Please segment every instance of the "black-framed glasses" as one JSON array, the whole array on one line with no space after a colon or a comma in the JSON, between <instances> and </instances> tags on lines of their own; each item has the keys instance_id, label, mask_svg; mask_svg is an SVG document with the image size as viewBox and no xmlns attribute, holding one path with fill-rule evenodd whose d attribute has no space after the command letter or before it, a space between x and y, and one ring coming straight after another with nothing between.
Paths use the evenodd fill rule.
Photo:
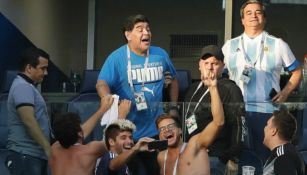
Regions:
<instances>
[{"instance_id":1,"label":"black-framed glasses","mask_svg":"<svg viewBox=\"0 0 307 175\"><path fill-rule=\"evenodd\" d=\"M176 127L176 123L175 122L170 124L169 124L165 126L163 126L158 129L160 133L161 132L165 132L167 128L167 130L172 130Z\"/></svg>"}]
</instances>

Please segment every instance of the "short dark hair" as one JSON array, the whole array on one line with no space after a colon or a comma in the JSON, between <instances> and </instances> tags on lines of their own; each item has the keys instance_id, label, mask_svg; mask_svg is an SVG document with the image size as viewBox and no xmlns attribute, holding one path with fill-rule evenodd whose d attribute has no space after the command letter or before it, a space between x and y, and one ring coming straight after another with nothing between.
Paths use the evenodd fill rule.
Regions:
<instances>
[{"instance_id":1,"label":"short dark hair","mask_svg":"<svg viewBox=\"0 0 307 175\"><path fill-rule=\"evenodd\" d=\"M273 114L274 117L272 121L275 127L277 128L279 136L286 141L291 141L294 137L296 133L297 129L297 124L296 120L293 116L293 115L288 112L287 110L283 109L279 111L274 111Z\"/></svg>"},{"instance_id":2,"label":"short dark hair","mask_svg":"<svg viewBox=\"0 0 307 175\"><path fill-rule=\"evenodd\" d=\"M36 67L39 63L39 57L42 57L48 60L49 60L49 54L47 53L43 50L39 48L33 47L29 47L22 51L21 55L20 56L20 65L19 69L20 71L24 71L27 65L29 64L33 67L36 68Z\"/></svg>"},{"instance_id":3,"label":"short dark hair","mask_svg":"<svg viewBox=\"0 0 307 175\"><path fill-rule=\"evenodd\" d=\"M261 1L257 0L248 0L241 6L240 11L240 15L242 19L244 16L244 10L247 5L252 4L259 4L261 7L264 17L266 17L266 10L265 6Z\"/></svg>"},{"instance_id":4,"label":"short dark hair","mask_svg":"<svg viewBox=\"0 0 307 175\"><path fill-rule=\"evenodd\" d=\"M126 19L123 26L122 31L124 35L125 40L127 41L126 37L125 36L125 32L128 31L132 31L136 23L143 22L147 22L149 25L149 21L147 17L141 14L136 14L138 15L132 15L127 18Z\"/></svg>"},{"instance_id":5,"label":"short dark hair","mask_svg":"<svg viewBox=\"0 0 307 175\"><path fill-rule=\"evenodd\" d=\"M119 133L126 131L133 133L135 125L125 125L125 124L130 123L132 124L132 122L128 122L128 120L124 120L120 119L121 120L117 120L113 123L107 126L104 132L105 139L105 143L108 149L110 149L110 146L109 139L113 139L115 142L117 135L118 137Z\"/></svg>"},{"instance_id":6,"label":"short dark hair","mask_svg":"<svg viewBox=\"0 0 307 175\"><path fill-rule=\"evenodd\" d=\"M178 128L181 128L181 123L178 117L177 116L173 116L169 114L163 113L165 114L161 114L156 120L155 125L156 123L156 127L157 129L159 124L162 120L166 119L170 119L174 120L175 123Z\"/></svg>"},{"instance_id":7,"label":"short dark hair","mask_svg":"<svg viewBox=\"0 0 307 175\"><path fill-rule=\"evenodd\" d=\"M56 118L53 124L53 130L56 140L58 140L60 143L64 148L68 148L72 145L76 143L78 141L79 137L78 133L81 131L82 131L81 125L81 121L79 115L75 113L70 112Z\"/></svg>"}]
</instances>

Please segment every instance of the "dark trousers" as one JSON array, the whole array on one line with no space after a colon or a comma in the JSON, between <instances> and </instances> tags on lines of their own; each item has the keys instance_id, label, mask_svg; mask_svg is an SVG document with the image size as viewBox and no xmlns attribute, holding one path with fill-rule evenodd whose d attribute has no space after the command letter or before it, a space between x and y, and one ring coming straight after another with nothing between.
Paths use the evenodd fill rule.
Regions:
<instances>
[{"instance_id":1,"label":"dark trousers","mask_svg":"<svg viewBox=\"0 0 307 175\"><path fill-rule=\"evenodd\" d=\"M10 151L6 159L5 163L11 175L47 175L47 168L48 164L47 160L42 159L23 154L18 153L13 151Z\"/></svg>"}]
</instances>

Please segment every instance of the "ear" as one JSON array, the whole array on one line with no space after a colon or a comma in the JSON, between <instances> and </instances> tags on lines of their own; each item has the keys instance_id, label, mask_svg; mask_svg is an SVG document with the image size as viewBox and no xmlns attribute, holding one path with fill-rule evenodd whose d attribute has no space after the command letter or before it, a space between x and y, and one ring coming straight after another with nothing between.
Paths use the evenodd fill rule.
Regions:
<instances>
[{"instance_id":1,"label":"ear","mask_svg":"<svg viewBox=\"0 0 307 175\"><path fill-rule=\"evenodd\" d=\"M31 75L31 74L33 67L29 64L27 64L24 70L26 74Z\"/></svg>"},{"instance_id":2,"label":"ear","mask_svg":"<svg viewBox=\"0 0 307 175\"><path fill-rule=\"evenodd\" d=\"M225 63L221 61L221 64L223 68L225 67Z\"/></svg>"},{"instance_id":3,"label":"ear","mask_svg":"<svg viewBox=\"0 0 307 175\"><path fill-rule=\"evenodd\" d=\"M83 131L79 131L78 134L79 138L84 138L84 134Z\"/></svg>"},{"instance_id":4,"label":"ear","mask_svg":"<svg viewBox=\"0 0 307 175\"><path fill-rule=\"evenodd\" d=\"M179 134L182 135L182 130L183 129L179 128Z\"/></svg>"},{"instance_id":5,"label":"ear","mask_svg":"<svg viewBox=\"0 0 307 175\"><path fill-rule=\"evenodd\" d=\"M111 138L109 138L108 141L110 146L114 146L115 145L115 141Z\"/></svg>"},{"instance_id":6,"label":"ear","mask_svg":"<svg viewBox=\"0 0 307 175\"><path fill-rule=\"evenodd\" d=\"M128 42L129 41L131 40L131 32L127 31L125 31L125 36Z\"/></svg>"},{"instance_id":7,"label":"ear","mask_svg":"<svg viewBox=\"0 0 307 175\"><path fill-rule=\"evenodd\" d=\"M277 128L272 128L271 131L271 135L274 136L278 134L278 132Z\"/></svg>"}]
</instances>

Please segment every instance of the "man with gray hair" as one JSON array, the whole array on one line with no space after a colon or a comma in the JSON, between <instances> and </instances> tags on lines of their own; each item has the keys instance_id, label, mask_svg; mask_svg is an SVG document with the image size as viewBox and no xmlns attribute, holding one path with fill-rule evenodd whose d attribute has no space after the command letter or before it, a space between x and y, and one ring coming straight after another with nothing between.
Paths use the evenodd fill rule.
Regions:
<instances>
[{"instance_id":1,"label":"man with gray hair","mask_svg":"<svg viewBox=\"0 0 307 175\"><path fill-rule=\"evenodd\" d=\"M224 62L228 70L230 79L236 82L243 94L244 100L246 104L246 120L251 132L255 151L262 159L264 161L270 153L262 144L263 136L263 129L267 121L272 115L273 111L278 109L273 104L285 102L292 91L296 88L300 81L301 77L301 69L300 64L293 54L287 43L280 39L268 34L264 29L266 22L266 13L264 4L257 0L247 0L242 6L240 11L242 24L244 27L244 33L237 37L226 42L222 49L225 57ZM291 76L287 84L282 89L280 86L280 76L282 69L288 72Z\"/></svg>"}]
</instances>

